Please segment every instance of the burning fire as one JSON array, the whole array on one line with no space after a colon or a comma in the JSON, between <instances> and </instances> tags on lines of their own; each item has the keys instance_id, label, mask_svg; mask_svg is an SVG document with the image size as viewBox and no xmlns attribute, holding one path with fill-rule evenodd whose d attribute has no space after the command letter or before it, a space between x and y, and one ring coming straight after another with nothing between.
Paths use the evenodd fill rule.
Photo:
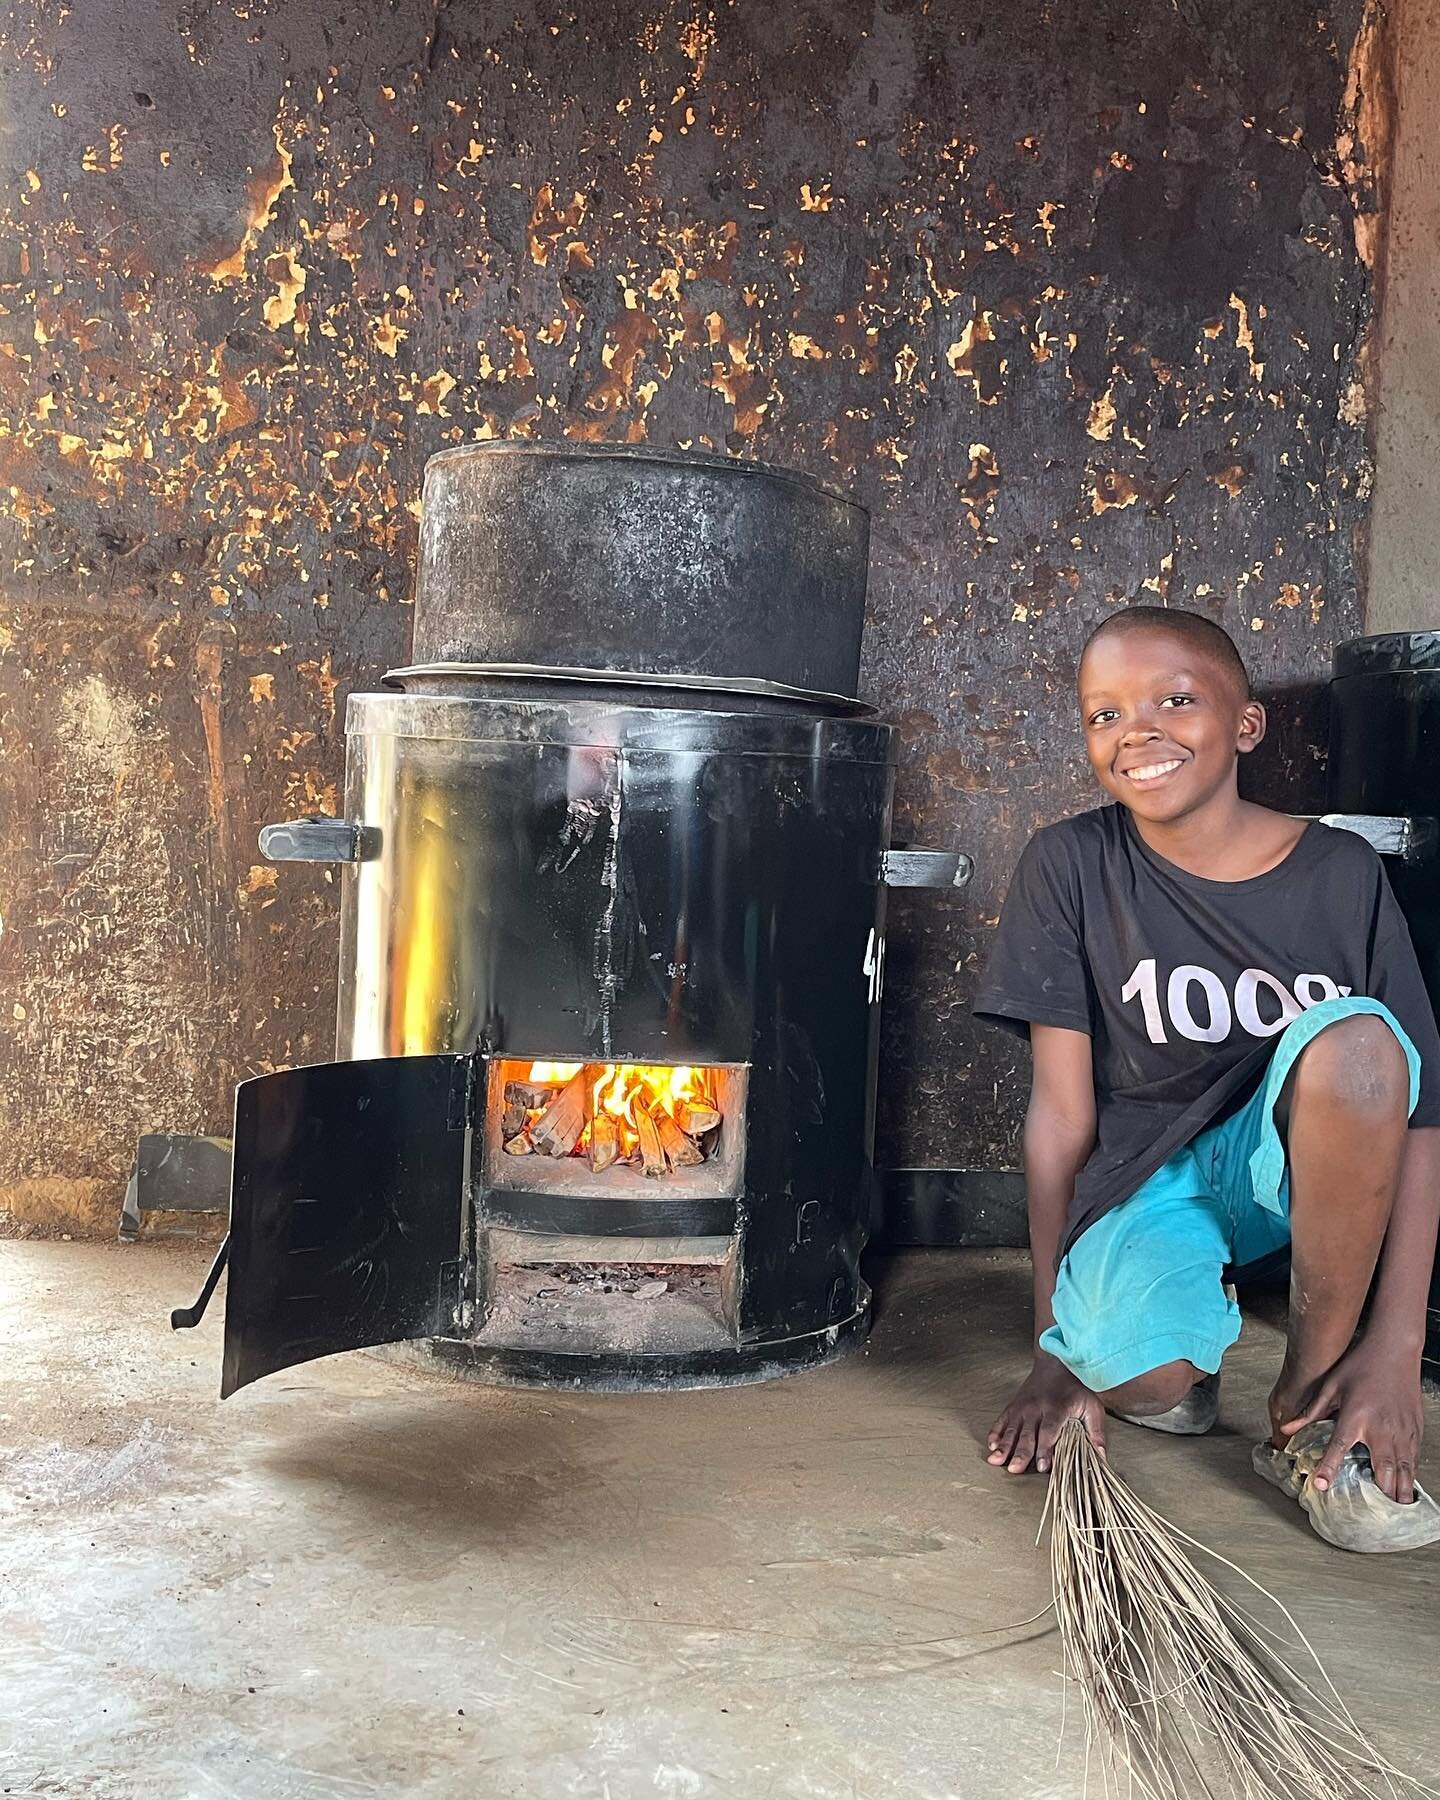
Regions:
<instances>
[{"instance_id":1,"label":"burning fire","mask_svg":"<svg viewBox=\"0 0 1440 1800\"><path fill-rule=\"evenodd\" d=\"M562 1085L578 1074L584 1065L579 1063L536 1061L530 1064L526 1078L533 1083L545 1085Z\"/></svg>"},{"instance_id":2,"label":"burning fire","mask_svg":"<svg viewBox=\"0 0 1440 1800\"><path fill-rule=\"evenodd\" d=\"M719 1150L722 1121L720 1070L702 1067L605 1062L570 1063L542 1060L502 1063L495 1097L504 1104L498 1119L501 1148L508 1157L583 1158L596 1176L618 1164L641 1169L647 1178L661 1179L702 1165Z\"/></svg>"},{"instance_id":3,"label":"burning fire","mask_svg":"<svg viewBox=\"0 0 1440 1800\"><path fill-rule=\"evenodd\" d=\"M674 1116L678 1103L715 1110L716 1103L708 1069L683 1065L648 1065L625 1063L590 1064L598 1073L590 1086L587 1107L587 1121L575 1147L575 1155L587 1152L592 1134L591 1118L603 1112L616 1122L620 1157L627 1157L638 1151L640 1139L634 1113L637 1102L653 1112L657 1107ZM574 1079L587 1065L536 1060L529 1065L527 1080L538 1085L562 1085Z\"/></svg>"}]
</instances>

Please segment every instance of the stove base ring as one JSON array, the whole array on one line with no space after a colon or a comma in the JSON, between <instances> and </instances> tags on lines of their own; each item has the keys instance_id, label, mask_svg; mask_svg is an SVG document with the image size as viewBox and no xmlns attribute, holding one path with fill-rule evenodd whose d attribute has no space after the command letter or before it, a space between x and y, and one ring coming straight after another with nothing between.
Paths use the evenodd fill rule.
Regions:
<instances>
[{"instance_id":1,"label":"stove base ring","mask_svg":"<svg viewBox=\"0 0 1440 1800\"><path fill-rule=\"evenodd\" d=\"M718 1388L752 1384L834 1362L865 1342L872 1315L868 1288L861 1304L848 1318L819 1332L788 1338L678 1355L640 1355L622 1352L577 1355L531 1349L514 1349L443 1337L386 1346L377 1353L454 1378L493 1386L586 1392L656 1392Z\"/></svg>"}]
</instances>

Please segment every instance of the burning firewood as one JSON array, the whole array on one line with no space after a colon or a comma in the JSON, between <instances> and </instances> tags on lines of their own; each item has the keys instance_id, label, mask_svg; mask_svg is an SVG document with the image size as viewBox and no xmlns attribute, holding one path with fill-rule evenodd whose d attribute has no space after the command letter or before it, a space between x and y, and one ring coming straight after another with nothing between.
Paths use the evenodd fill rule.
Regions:
<instances>
[{"instance_id":1,"label":"burning firewood","mask_svg":"<svg viewBox=\"0 0 1440 1800\"><path fill-rule=\"evenodd\" d=\"M672 1170L700 1165L704 1160L703 1153L693 1139L686 1134L668 1112L658 1107L653 1117L660 1144Z\"/></svg>"},{"instance_id":2,"label":"burning firewood","mask_svg":"<svg viewBox=\"0 0 1440 1800\"><path fill-rule=\"evenodd\" d=\"M620 1153L620 1141L618 1123L612 1116L604 1112L598 1112L592 1120L589 1147L590 1166L595 1173L601 1172L615 1162Z\"/></svg>"},{"instance_id":3,"label":"burning firewood","mask_svg":"<svg viewBox=\"0 0 1440 1800\"><path fill-rule=\"evenodd\" d=\"M523 1103L515 1101L506 1103L502 1117L501 1128L502 1140L507 1142L522 1132L529 1112Z\"/></svg>"},{"instance_id":4,"label":"burning firewood","mask_svg":"<svg viewBox=\"0 0 1440 1800\"><path fill-rule=\"evenodd\" d=\"M584 1067L546 1104L529 1129L530 1140L537 1151L555 1157L565 1157L573 1151L586 1122L587 1105L596 1074L589 1067Z\"/></svg>"},{"instance_id":5,"label":"burning firewood","mask_svg":"<svg viewBox=\"0 0 1440 1800\"><path fill-rule=\"evenodd\" d=\"M503 1141L503 1149L506 1154L517 1156L524 1156L532 1153L532 1146L525 1133L521 1132Z\"/></svg>"},{"instance_id":6,"label":"burning firewood","mask_svg":"<svg viewBox=\"0 0 1440 1800\"><path fill-rule=\"evenodd\" d=\"M674 1105L673 1112L675 1123L683 1133L692 1138L698 1138L717 1127L721 1122L722 1115L719 1110L703 1103L678 1099Z\"/></svg>"},{"instance_id":7,"label":"burning firewood","mask_svg":"<svg viewBox=\"0 0 1440 1800\"><path fill-rule=\"evenodd\" d=\"M634 1106L634 1120L639 1139L639 1146L643 1170L645 1177L662 1178L666 1173L666 1160L656 1121L646 1106L638 1100Z\"/></svg>"},{"instance_id":8,"label":"burning firewood","mask_svg":"<svg viewBox=\"0 0 1440 1800\"><path fill-rule=\"evenodd\" d=\"M504 1090L504 1101L507 1110L517 1106L525 1111L543 1108L556 1094L558 1084L549 1084L515 1081L507 1081Z\"/></svg>"}]
</instances>

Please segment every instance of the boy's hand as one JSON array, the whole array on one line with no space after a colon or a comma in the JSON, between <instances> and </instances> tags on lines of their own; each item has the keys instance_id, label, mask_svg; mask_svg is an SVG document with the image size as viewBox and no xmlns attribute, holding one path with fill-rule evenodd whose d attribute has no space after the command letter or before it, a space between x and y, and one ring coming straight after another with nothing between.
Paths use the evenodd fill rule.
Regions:
<instances>
[{"instance_id":1,"label":"boy's hand","mask_svg":"<svg viewBox=\"0 0 1440 1800\"><path fill-rule=\"evenodd\" d=\"M1099 1400L1056 1358L1038 1350L1030 1373L987 1437L987 1461L994 1466L1005 1465L1009 1474L1020 1474L1033 1464L1039 1473L1049 1472L1056 1438L1062 1425L1071 1418L1082 1418L1092 1442L1103 1454L1105 1443L1105 1412Z\"/></svg>"},{"instance_id":2,"label":"boy's hand","mask_svg":"<svg viewBox=\"0 0 1440 1800\"><path fill-rule=\"evenodd\" d=\"M1366 1338L1349 1350L1320 1382L1308 1404L1296 1411L1294 1390L1283 1377L1271 1396L1272 1421L1281 1439L1287 1439L1306 1423L1333 1418L1334 1434L1313 1478L1317 1489L1327 1489L1338 1473L1346 1452L1357 1443L1363 1443L1369 1452L1376 1484L1388 1497L1406 1505L1413 1501L1416 1468L1424 1425L1418 1357L1398 1353L1383 1343ZM1294 1413L1288 1418L1277 1416L1285 1411Z\"/></svg>"}]
</instances>

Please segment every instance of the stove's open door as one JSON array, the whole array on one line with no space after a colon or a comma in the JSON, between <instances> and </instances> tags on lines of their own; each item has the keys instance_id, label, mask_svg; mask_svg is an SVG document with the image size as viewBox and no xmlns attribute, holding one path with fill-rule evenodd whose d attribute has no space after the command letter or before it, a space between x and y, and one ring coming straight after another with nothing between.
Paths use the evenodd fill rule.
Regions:
<instances>
[{"instance_id":1,"label":"stove's open door","mask_svg":"<svg viewBox=\"0 0 1440 1800\"><path fill-rule=\"evenodd\" d=\"M337 1352L453 1330L460 1291L464 1194L467 1176L472 1057L439 1055L315 1065L252 1079L237 1089L222 1389L222 1398L268 1373Z\"/></svg>"}]
</instances>

